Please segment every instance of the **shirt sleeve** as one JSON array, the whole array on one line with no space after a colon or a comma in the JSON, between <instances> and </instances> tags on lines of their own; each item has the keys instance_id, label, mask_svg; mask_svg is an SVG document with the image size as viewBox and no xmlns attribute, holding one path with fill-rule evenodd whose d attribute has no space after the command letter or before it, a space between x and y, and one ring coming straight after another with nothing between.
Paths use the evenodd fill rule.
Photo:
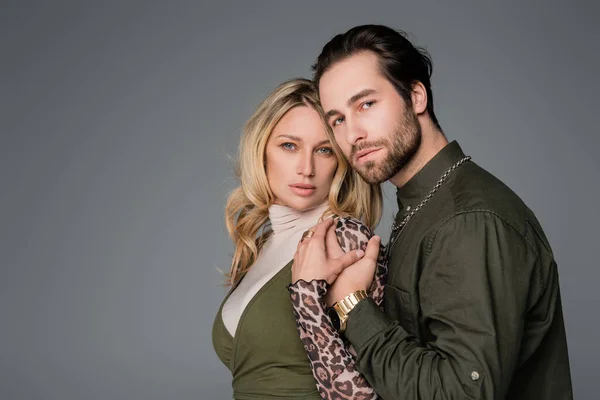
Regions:
<instances>
[{"instance_id":1,"label":"shirt sleeve","mask_svg":"<svg viewBox=\"0 0 600 400\"><path fill-rule=\"evenodd\" d=\"M436 399L504 399L516 368L530 292L538 292L539 279L536 273L537 255L519 232L496 215L486 212L469 212L456 215L444 223L423 243L424 263L418 287L423 327L427 332L425 340L421 342L398 323L403 315L386 315L369 299L360 302L349 314L346 336L356 349L358 367L377 392L385 398ZM404 294L386 290L386 302L395 300L387 297ZM407 301L406 297L400 296L398 301Z\"/></svg>"},{"instance_id":2,"label":"shirt sleeve","mask_svg":"<svg viewBox=\"0 0 600 400\"><path fill-rule=\"evenodd\" d=\"M300 280L288 286L296 319L297 330L307 352L320 395L324 399L344 398L361 399L380 399L356 367L354 357L355 352L351 345L334 329L329 318L326 313L326 307L324 298L327 292L327 283L323 280L314 280L310 282ZM358 221L348 218L342 218L336 226L336 232L340 245L345 252L360 248L365 249L368 241L372 234L368 228ZM380 257L375 277L369 293L380 306L383 298L383 287L387 273L387 269L383 257Z\"/></svg>"}]
</instances>

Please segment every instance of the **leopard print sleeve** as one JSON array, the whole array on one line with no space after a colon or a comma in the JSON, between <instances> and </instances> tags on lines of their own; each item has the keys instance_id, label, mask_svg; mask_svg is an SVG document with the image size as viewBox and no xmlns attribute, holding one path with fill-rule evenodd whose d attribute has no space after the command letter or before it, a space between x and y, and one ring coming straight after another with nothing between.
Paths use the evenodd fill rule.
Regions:
<instances>
[{"instance_id":1,"label":"leopard print sleeve","mask_svg":"<svg viewBox=\"0 0 600 400\"><path fill-rule=\"evenodd\" d=\"M347 217L340 220L336 227L336 234L341 247L346 252L359 249L365 250L367 245L368 241L373 235L369 228L359 221L353 218ZM369 295L383 311L383 291L387 278L387 261L385 258L385 247L381 245L374 279L369 289Z\"/></svg>"},{"instance_id":2,"label":"leopard print sleeve","mask_svg":"<svg viewBox=\"0 0 600 400\"><path fill-rule=\"evenodd\" d=\"M327 283L323 280L314 280L310 282L300 280L288 286L296 320L297 330L307 352L320 395L324 399L379 399L379 397L356 368L353 356L354 350L350 344L334 329L325 311L326 307L324 298L327 291ZM338 241L345 252L360 248L364 250L372 233L363 223L351 218L341 218L336 227ZM380 250L380 258L378 262L375 278L368 293L380 307L383 299L383 287L387 273L387 267L381 255L385 253Z\"/></svg>"}]
</instances>

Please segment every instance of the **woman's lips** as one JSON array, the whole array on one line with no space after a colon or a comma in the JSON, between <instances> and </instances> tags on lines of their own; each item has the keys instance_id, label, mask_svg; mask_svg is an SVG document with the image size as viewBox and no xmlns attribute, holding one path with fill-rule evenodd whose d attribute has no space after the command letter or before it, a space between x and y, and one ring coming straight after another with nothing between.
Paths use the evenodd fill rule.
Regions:
<instances>
[{"instance_id":1,"label":"woman's lips","mask_svg":"<svg viewBox=\"0 0 600 400\"><path fill-rule=\"evenodd\" d=\"M312 185L302 184L292 184L294 185L290 185L290 187L294 193L300 196L306 197L311 195L316 191L316 187Z\"/></svg>"}]
</instances>

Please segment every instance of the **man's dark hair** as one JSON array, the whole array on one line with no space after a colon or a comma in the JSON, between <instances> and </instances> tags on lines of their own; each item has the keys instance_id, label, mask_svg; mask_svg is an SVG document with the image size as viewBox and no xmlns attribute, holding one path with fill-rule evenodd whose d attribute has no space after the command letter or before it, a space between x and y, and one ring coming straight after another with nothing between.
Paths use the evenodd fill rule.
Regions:
<instances>
[{"instance_id":1,"label":"man's dark hair","mask_svg":"<svg viewBox=\"0 0 600 400\"><path fill-rule=\"evenodd\" d=\"M381 25L362 25L353 28L342 34L338 34L325 45L312 68L314 72L313 80L318 85L322 75L336 63L350 56L363 51L370 51L378 55L381 73L393 84L400 95L408 104L412 106L411 95L412 85L417 81L421 82L427 90L427 111L436 128L441 129L434 112L433 99L431 87L432 61L427 51L412 44L407 38L407 33Z\"/></svg>"}]
</instances>

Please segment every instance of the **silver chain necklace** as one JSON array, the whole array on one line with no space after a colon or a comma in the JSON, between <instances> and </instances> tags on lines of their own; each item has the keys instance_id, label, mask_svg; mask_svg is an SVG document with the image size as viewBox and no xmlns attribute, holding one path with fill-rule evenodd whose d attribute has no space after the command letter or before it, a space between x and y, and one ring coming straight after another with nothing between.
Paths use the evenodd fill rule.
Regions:
<instances>
[{"instance_id":1,"label":"silver chain necklace","mask_svg":"<svg viewBox=\"0 0 600 400\"><path fill-rule=\"evenodd\" d=\"M450 174L453 171L459 166L465 162L471 160L471 156L466 156L452 165L449 169L444 172L438 181L426 197L406 216L398 224L394 221L391 229L390 240L386 248L386 255L389 257L391 250L398 239L402 231L410 219L430 200Z\"/></svg>"}]
</instances>

